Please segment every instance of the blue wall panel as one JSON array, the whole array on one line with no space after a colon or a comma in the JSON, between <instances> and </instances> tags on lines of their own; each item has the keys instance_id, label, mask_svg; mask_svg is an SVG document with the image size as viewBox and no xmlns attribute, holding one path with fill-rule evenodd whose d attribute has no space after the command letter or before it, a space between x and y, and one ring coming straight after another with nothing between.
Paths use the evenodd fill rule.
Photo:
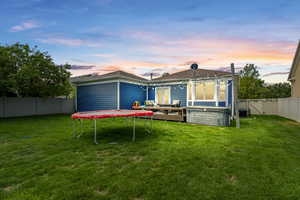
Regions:
<instances>
[{"instance_id":1,"label":"blue wall panel","mask_svg":"<svg viewBox=\"0 0 300 200\"><path fill-rule=\"evenodd\" d=\"M88 111L99 110L116 109L117 107L117 83L107 83L103 84L91 85L82 86L78 86L77 89L77 110L80 111Z\"/></svg>"},{"instance_id":2,"label":"blue wall panel","mask_svg":"<svg viewBox=\"0 0 300 200\"><path fill-rule=\"evenodd\" d=\"M155 87L150 87L149 85L148 90L148 100L155 100Z\"/></svg>"},{"instance_id":3,"label":"blue wall panel","mask_svg":"<svg viewBox=\"0 0 300 200\"><path fill-rule=\"evenodd\" d=\"M138 101L143 105L146 99L146 93L147 87L145 86L121 82L120 85L120 109L131 109L134 101Z\"/></svg>"},{"instance_id":4,"label":"blue wall panel","mask_svg":"<svg viewBox=\"0 0 300 200\"><path fill-rule=\"evenodd\" d=\"M221 107L225 107L226 106L226 102L224 101L220 101L219 103L218 101L218 106Z\"/></svg>"},{"instance_id":5,"label":"blue wall panel","mask_svg":"<svg viewBox=\"0 0 300 200\"><path fill-rule=\"evenodd\" d=\"M180 100L181 102L181 106L186 106L187 90L186 84L178 84L174 85L170 85L154 86L148 87L148 99L151 100L155 100L155 87L170 87L171 89L171 103L174 100Z\"/></svg>"},{"instance_id":6,"label":"blue wall panel","mask_svg":"<svg viewBox=\"0 0 300 200\"><path fill-rule=\"evenodd\" d=\"M195 101L194 104L194 106L210 106L215 107L216 106L216 102L214 101Z\"/></svg>"},{"instance_id":7,"label":"blue wall panel","mask_svg":"<svg viewBox=\"0 0 300 200\"><path fill-rule=\"evenodd\" d=\"M228 107L231 107L232 101L232 80L229 80L228 83L228 97L227 101L228 103Z\"/></svg>"},{"instance_id":8,"label":"blue wall panel","mask_svg":"<svg viewBox=\"0 0 300 200\"><path fill-rule=\"evenodd\" d=\"M216 102L214 101L195 101L194 104L196 106L210 106L214 107L216 106ZM218 106L220 107L224 107L226 106L226 102L224 101L220 101L219 103L218 101ZM193 103L189 102L189 106L192 106L192 104Z\"/></svg>"},{"instance_id":9,"label":"blue wall panel","mask_svg":"<svg viewBox=\"0 0 300 200\"><path fill-rule=\"evenodd\" d=\"M179 84L177 85L171 85L171 103L174 100L180 100L181 102L181 106L186 106L187 93L187 89L186 84Z\"/></svg>"}]
</instances>

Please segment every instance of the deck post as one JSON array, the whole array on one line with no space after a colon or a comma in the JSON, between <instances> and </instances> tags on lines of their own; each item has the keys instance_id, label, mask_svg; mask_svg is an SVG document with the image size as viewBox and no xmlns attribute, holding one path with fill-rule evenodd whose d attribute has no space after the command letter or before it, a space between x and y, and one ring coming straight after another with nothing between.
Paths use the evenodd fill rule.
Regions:
<instances>
[{"instance_id":1,"label":"deck post","mask_svg":"<svg viewBox=\"0 0 300 200\"><path fill-rule=\"evenodd\" d=\"M136 129L135 124L135 116L133 116L133 135L132 140L134 143L135 139L135 127Z\"/></svg>"}]
</instances>

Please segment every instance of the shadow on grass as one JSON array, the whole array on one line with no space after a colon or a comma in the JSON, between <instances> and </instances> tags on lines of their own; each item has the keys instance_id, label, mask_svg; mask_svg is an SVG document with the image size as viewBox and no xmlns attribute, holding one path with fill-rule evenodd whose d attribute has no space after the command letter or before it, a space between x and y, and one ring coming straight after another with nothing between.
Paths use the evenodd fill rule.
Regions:
<instances>
[{"instance_id":1,"label":"shadow on grass","mask_svg":"<svg viewBox=\"0 0 300 200\"><path fill-rule=\"evenodd\" d=\"M133 133L133 129L132 126L119 126L121 125L114 127L113 126L107 127L97 127L97 141L99 142L112 143L125 143L132 142ZM137 142L147 140L152 140L156 138L157 134L154 133L156 132L153 128L152 132L148 132L146 128L142 126L138 125L137 127L136 125L136 134L135 132L136 137L135 142ZM91 142L93 140L94 136L94 131L92 128L88 130L84 130L83 133L79 139L86 140L87 142Z\"/></svg>"}]
</instances>

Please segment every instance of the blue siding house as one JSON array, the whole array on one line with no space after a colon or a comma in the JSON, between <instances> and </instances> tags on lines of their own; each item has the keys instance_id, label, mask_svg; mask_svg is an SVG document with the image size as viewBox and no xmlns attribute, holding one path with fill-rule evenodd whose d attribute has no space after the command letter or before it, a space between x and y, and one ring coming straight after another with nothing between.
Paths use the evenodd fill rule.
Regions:
<instances>
[{"instance_id":1,"label":"blue siding house","mask_svg":"<svg viewBox=\"0 0 300 200\"><path fill-rule=\"evenodd\" d=\"M93 74L75 77L71 79L72 83L76 86L76 105L77 111L103 110L114 109L131 109L133 102L138 101L143 105L146 100L152 100L158 104L170 104L175 100L179 100L182 107L226 107L230 109L233 103L233 97L232 74L228 72L202 69L191 69L171 74L164 74L163 76L150 80L122 71L117 71L102 75Z\"/></svg>"}]
</instances>

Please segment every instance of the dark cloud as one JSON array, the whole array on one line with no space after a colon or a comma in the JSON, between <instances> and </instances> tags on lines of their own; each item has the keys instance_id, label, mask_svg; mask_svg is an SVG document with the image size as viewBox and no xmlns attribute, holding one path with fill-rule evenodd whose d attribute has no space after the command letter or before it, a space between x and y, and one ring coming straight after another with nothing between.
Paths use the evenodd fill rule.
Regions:
<instances>
[{"instance_id":1,"label":"dark cloud","mask_svg":"<svg viewBox=\"0 0 300 200\"><path fill-rule=\"evenodd\" d=\"M277 75L286 75L290 73L288 72L273 72L265 74L262 76L265 77Z\"/></svg>"},{"instance_id":2,"label":"dark cloud","mask_svg":"<svg viewBox=\"0 0 300 200\"><path fill-rule=\"evenodd\" d=\"M96 66L90 65L71 65L71 70L86 70L94 68Z\"/></svg>"}]
</instances>

